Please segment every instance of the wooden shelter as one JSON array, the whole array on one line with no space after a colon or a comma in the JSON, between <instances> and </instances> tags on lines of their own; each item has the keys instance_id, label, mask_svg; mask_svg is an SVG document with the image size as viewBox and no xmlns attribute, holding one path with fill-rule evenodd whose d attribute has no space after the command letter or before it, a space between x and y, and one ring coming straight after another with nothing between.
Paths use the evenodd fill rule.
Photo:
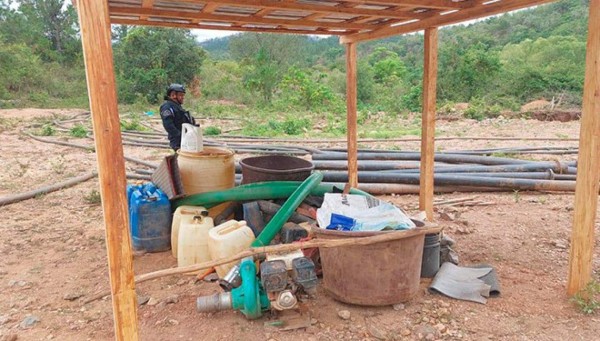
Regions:
<instances>
[{"instance_id":1,"label":"wooden shelter","mask_svg":"<svg viewBox=\"0 0 600 341\"><path fill-rule=\"evenodd\" d=\"M423 109L422 122L420 207L432 220L433 210L433 169L437 66L438 27L462 22L545 3L552 0L267 0L76 0L79 17L96 148L106 234L116 338L120 340L136 340L138 336L137 311L125 192L126 180L118 112L111 40L111 24L145 25L183 28L326 35L338 35L347 52L347 131L349 180L355 187L358 182L357 172L356 81L357 43L411 32L424 31L425 49L423 83ZM572 295L584 287L591 279L594 232L599 185L600 147L600 0L590 0L590 11L584 92L577 177L567 293Z\"/></svg>"}]
</instances>

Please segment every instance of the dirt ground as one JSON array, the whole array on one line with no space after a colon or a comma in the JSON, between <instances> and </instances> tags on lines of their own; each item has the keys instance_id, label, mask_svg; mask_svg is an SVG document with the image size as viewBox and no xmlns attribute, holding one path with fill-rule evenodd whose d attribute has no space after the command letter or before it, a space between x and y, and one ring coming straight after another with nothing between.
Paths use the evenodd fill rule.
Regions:
<instances>
[{"instance_id":1,"label":"dirt ground","mask_svg":"<svg viewBox=\"0 0 600 341\"><path fill-rule=\"evenodd\" d=\"M597 314L585 315L567 298L565 290L574 197L572 193L507 192L502 193L457 193L436 195L436 199L460 198L473 195L494 205L450 208L441 205L436 215L437 222L445 228L445 233L455 239L461 265L484 263L492 265L498 273L502 290L499 298L489 299L486 305L456 300L426 291L429 280L423 280L418 295L404 305L379 307L363 307L338 303L320 289L317 298L308 303L313 319L310 328L283 332L264 325L271 320L268 316L256 321L248 321L239 312L229 311L202 315L195 311L196 297L220 291L216 283L196 282L189 276L173 276L140 284L136 287L139 297L152 298L152 304L138 306L141 339L147 340L439 340L600 340L600 318ZM73 187L0 208L0 340L113 340L112 306L109 298L86 304L81 303L109 286L101 205L90 202L90 193L99 186L96 179ZM54 114L74 115L75 111L26 109L0 111L0 196L22 192L93 171L96 166L94 154L78 149L37 142L19 133L22 128ZM531 120L499 118L480 122L466 120L437 123L437 136L578 138L579 122L544 122ZM439 143L437 149L450 150L526 146L577 146L577 141L518 141L456 140ZM170 252L139 255L134 258L135 273L139 274L175 266L176 262ZM125 155L158 162L167 151L137 147L125 147ZM418 196L414 195L382 197L405 209L409 214L417 213ZM394 143L404 149L418 150L419 142ZM575 155L535 157L553 160L575 160ZM598 248L594 253L594 277L600 268ZM392 142L360 146L369 147L392 147ZM337 314L343 309L351 314L346 321ZM92 144L90 140L69 138L71 142ZM444 220L441 213L451 213L453 220ZM127 164L128 171L138 166Z\"/></svg>"}]
</instances>

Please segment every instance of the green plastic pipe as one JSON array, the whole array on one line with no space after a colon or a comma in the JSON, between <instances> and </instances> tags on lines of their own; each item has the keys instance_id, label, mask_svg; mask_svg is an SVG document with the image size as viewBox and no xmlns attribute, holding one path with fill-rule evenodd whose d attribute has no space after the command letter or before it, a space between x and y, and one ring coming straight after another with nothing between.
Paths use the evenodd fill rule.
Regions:
<instances>
[{"instance_id":1,"label":"green plastic pipe","mask_svg":"<svg viewBox=\"0 0 600 341\"><path fill-rule=\"evenodd\" d=\"M311 192L311 190L318 186L323 178L323 174L319 172L315 172L308 177L290 196L265 227L258 237L252 242L251 247L257 247L269 245L272 240L292 214L302 202Z\"/></svg>"},{"instance_id":2,"label":"green plastic pipe","mask_svg":"<svg viewBox=\"0 0 600 341\"><path fill-rule=\"evenodd\" d=\"M296 181L270 181L243 185L225 190L195 194L179 199L173 201L172 204L173 209L183 205L198 206L209 208L216 206L224 202L231 201L239 201L262 200L287 198L303 183ZM310 195L324 196L324 193L332 193L334 186L329 184L319 184L310 190ZM371 196L366 192L352 188L349 194L357 194L367 196Z\"/></svg>"}]
</instances>

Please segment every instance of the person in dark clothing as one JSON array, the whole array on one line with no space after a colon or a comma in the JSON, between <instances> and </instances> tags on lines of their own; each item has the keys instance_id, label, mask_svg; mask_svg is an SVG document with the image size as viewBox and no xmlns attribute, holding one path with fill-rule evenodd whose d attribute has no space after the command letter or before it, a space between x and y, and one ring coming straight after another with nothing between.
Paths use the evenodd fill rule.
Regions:
<instances>
[{"instance_id":1,"label":"person in dark clothing","mask_svg":"<svg viewBox=\"0 0 600 341\"><path fill-rule=\"evenodd\" d=\"M169 144L174 151L180 149L182 126L185 122L196 126L195 120L190 113L182 108L185 94L185 87L180 84L172 83L167 89L166 95L164 98L165 102L160 106L160 113L163 125L168 134Z\"/></svg>"}]
</instances>

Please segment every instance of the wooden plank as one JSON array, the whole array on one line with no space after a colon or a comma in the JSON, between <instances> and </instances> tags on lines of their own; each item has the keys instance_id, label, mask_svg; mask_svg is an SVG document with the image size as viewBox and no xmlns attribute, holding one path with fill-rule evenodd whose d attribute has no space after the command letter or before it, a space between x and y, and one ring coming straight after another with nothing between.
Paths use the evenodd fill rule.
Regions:
<instances>
[{"instance_id":1,"label":"wooden plank","mask_svg":"<svg viewBox=\"0 0 600 341\"><path fill-rule=\"evenodd\" d=\"M597 208L599 184L600 150L600 0L590 0L585 78L580 134L578 164L574 208L574 220L571 238L569 261L569 271L567 285L567 293L572 296L584 288L591 281L595 221L597 213Z\"/></svg>"},{"instance_id":2,"label":"wooden plank","mask_svg":"<svg viewBox=\"0 0 600 341\"><path fill-rule=\"evenodd\" d=\"M209 14L214 12L220 5L219 3L207 3L203 8L201 12Z\"/></svg>"},{"instance_id":3,"label":"wooden plank","mask_svg":"<svg viewBox=\"0 0 600 341\"><path fill-rule=\"evenodd\" d=\"M289 29L290 28L258 28L239 26L235 24L231 26L222 26L218 25L186 23L151 21L146 20L144 21L120 18L114 18L110 20L112 24L134 25L160 27L172 27L194 29L202 29L219 30L234 31L263 32L289 34L302 34L325 35L340 35L348 33L346 32L341 32L322 30L323 29L315 30Z\"/></svg>"},{"instance_id":4,"label":"wooden plank","mask_svg":"<svg viewBox=\"0 0 600 341\"><path fill-rule=\"evenodd\" d=\"M253 15L256 17L263 17L267 15L273 11L272 9L264 8L258 11Z\"/></svg>"},{"instance_id":5,"label":"wooden plank","mask_svg":"<svg viewBox=\"0 0 600 341\"><path fill-rule=\"evenodd\" d=\"M427 220L433 221L434 168L435 138L436 95L437 76L438 64L437 54L438 46L438 28L429 28L425 30L424 41L424 62L423 85L422 135L421 140L420 187L419 206L421 211L425 211Z\"/></svg>"},{"instance_id":6,"label":"wooden plank","mask_svg":"<svg viewBox=\"0 0 600 341\"><path fill-rule=\"evenodd\" d=\"M355 43L346 44L346 63L347 85L347 140L348 162L348 183L353 187L358 188L358 167L357 154L358 150L357 141L358 137L357 130L357 51Z\"/></svg>"},{"instance_id":7,"label":"wooden plank","mask_svg":"<svg viewBox=\"0 0 600 341\"><path fill-rule=\"evenodd\" d=\"M81 34L88 90L96 150L100 188L106 233L107 252L112 298L115 335L117 340L138 340L137 303L135 291L130 237L128 223L127 199L125 192L126 183L125 168L118 112L111 40L111 30L107 2L94 0L78 0L77 5Z\"/></svg>"},{"instance_id":8,"label":"wooden plank","mask_svg":"<svg viewBox=\"0 0 600 341\"><path fill-rule=\"evenodd\" d=\"M219 6L219 4L213 3L208 3L202 8L201 12L210 14L214 12ZM194 19L190 21L194 24L198 24L200 21L200 19ZM149 18L147 17L149 16L140 16L140 19L144 20Z\"/></svg>"},{"instance_id":9,"label":"wooden plank","mask_svg":"<svg viewBox=\"0 0 600 341\"><path fill-rule=\"evenodd\" d=\"M353 0L344 0L347 2L358 3L368 5L368 4L379 5L383 4L386 5L404 6L406 7L423 8L446 9L455 9L466 8L470 7L474 5L474 1L470 0L455 2L451 0L379 0L375 1Z\"/></svg>"},{"instance_id":10,"label":"wooden plank","mask_svg":"<svg viewBox=\"0 0 600 341\"><path fill-rule=\"evenodd\" d=\"M316 20L314 19L319 19L324 17L328 14L322 13L314 13L304 17L303 16L303 20L312 21Z\"/></svg>"},{"instance_id":11,"label":"wooden plank","mask_svg":"<svg viewBox=\"0 0 600 341\"><path fill-rule=\"evenodd\" d=\"M444 15L439 14L414 22L402 25L392 27L387 25L383 28L363 33L348 35L340 39L340 43L358 42L371 40L423 30L429 27L438 27L457 23L469 20L481 18L523 8L543 4L554 0L501 0L499 1L465 9L452 13Z\"/></svg>"},{"instance_id":12,"label":"wooden plank","mask_svg":"<svg viewBox=\"0 0 600 341\"><path fill-rule=\"evenodd\" d=\"M264 0L260 0L256 1L252 0L221 0L223 1L213 2L223 5L250 7L255 7L263 9L278 10L291 10L308 11L317 13L332 14L347 14L365 16L400 18L410 18L414 17L410 13L406 12L391 13L387 11L339 6L334 6L311 4L305 4L293 2L287 2ZM182 0L182 2L198 2L195 0Z\"/></svg>"},{"instance_id":13,"label":"wooden plank","mask_svg":"<svg viewBox=\"0 0 600 341\"><path fill-rule=\"evenodd\" d=\"M342 22L338 23L308 21L300 19L296 20L282 19L260 18L249 16L226 15L216 14L197 13L186 11L156 10L118 6L111 6L110 11L112 15L135 16L143 16L178 19L192 20L196 19L217 22L236 22L252 24L282 25L300 27L320 27L338 29L354 29L356 30L377 28L377 26L362 24L346 23Z\"/></svg>"},{"instance_id":14,"label":"wooden plank","mask_svg":"<svg viewBox=\"0 0 600 341\"><path fill-rule=\"evenodd\" d=\"M154 4L154 0L142 0L142 8L149 9L151 9L152 8ZM147 19L147 17L141 17L142 21L143 20Z\"/></svg>"}]
</instances>

